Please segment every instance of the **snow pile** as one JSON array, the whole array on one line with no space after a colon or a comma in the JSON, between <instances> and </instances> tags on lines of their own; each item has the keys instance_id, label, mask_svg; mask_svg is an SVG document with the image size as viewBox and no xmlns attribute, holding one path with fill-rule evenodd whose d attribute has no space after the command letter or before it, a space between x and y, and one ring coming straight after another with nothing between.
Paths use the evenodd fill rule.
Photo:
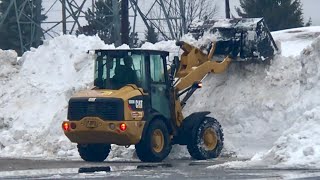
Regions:
<instances>
[{"instance_id":1,"label":"snow pile","mask_svg":"<svg viewBox=\"0 0 320 180\"><path fill-rule=\"evenodd\" d=\"M141 48L142 49L159 50L168 51L170 53L168 61L171 62L173 60L174 56L178 56L179 54L180 48L174 44L177 42L172 40L170 42L170 40L168 41L163 41L155 43L155 44L147 42L142 45Z\"/></svg>"},{"instance_id":2,"label":"snow pile","mask_svg":"<svg viewBox=\"0 0 320 180\"><path fill-rule=\"evenodd\" d=\"M13 73L17 72L19 68L18 62L17 59L17 54L15 51L11 50L1 50L0 48L0 78L8 77L9 76Z\"/></svg>"},{"instance_id":3,"label":"snow pile","mask_svg":"<svg viewBox=\"0 0 320 180\"><path fill-rule=\"evenodd\" d=\"M0 151L2 156L24 157L29 156L39 156L44 157L49 156L61 156L67 154L77 154L74 150L74 145L67 141L61 130L61 122L66 119L66 108L68 100L75 91L89 87L92 81L93 61L89 59L86 51L90 49L101 48L115 48L112 46L107 46L97 37L93 37L79 36L78 38L73 36L61 36L49 41L48 41L38 48L25 53L19 61L22 65L19 71L11 76L11 80L1 85L0 100L0 122L1 126L0 137ZM5 65L1 72L12 71Z\"/></svg>"},{"instance_id":4,"label":"snow pile","mask_svg":"<svg viewBox=\"0 0 320 180\"><path fill-rule=\"evenodd\" d=\"M67 112L67 103L72 94L77 91L91 87L93 79L93 61L87 51L91 49L114 49L114 45L106 45L98 37L74 36L61 36L46 42L38 48L25 53L19 61L20 66L16 65L17 55L11 51L0 51L0 57L1 69L0 73L10 77L10 81L0 77L2 82L0 96L0 148L1 156L18 157L44 157L48 158L79 157L75 146L65 137L61 128L61 121L66 120ZM133 157L133 146L128 149L117 146L112 146L113 150L109 157L110 159L129 158ZM178 50L173 42L161 42L156 45L150 44L146 44L144 48L164 50L169 47L173 53ZM127 49L129 46L123 45L118 49Z\"/></svg>"},{"instance_id":5,"label":"snow pile","mask_svg":"<svg viewBox=\"0 0 320 180\"><path fill-rule=\"evenodd\" d=\"M205 32L204 32L202 36L197 40L191 35L193 34L187 34L181 38L181 40L187 42L195 47L199 48L200 49L206 54L208 54L210 49L209 47L212 43L213 41L217 41L218 39L219 38L223 36L219 35L219 32L217 32L213 34L207 31Z\"/></svg>"},{"instance_id":6,"label":"snow pile","mask_svg":"<svg viewBox=\"0 0 320 180\"><path fill-rule=\"evenodd\" d=\"M283 47L285 47L282 51L282 55L285 56L296 56L300 55L301 50L310 45L313 41L315 39L320 35L319 27L317 26L312 26L310 27L306 27L291 29L274 32L272 32L272 36L273 36L275 40L280 41Z\"/></svg>"},{"instance_id":7,"label":"snow pile","mask_svg":"<svg viewBox=\"0 0 320 180\"><path fill-rule=\"evenodd\" d=\"M290 167L320 167L320 164L318 160L320 157L320 134L319 130L320 126L320 94L319 90L320 86L320 36L312 44L311 46L304 50L300 57L298 58L301 62L302 69L301 72L301 78L300 97L296 100L297 104L296 111L301 112L299 119L292 119L291 121L293 125L281 135L281 136L274 144L271 150L261 156L254 157L253 160L259 160L271 162L270 165Z\"/></svg>"},{"instance_id":8,"label":"snow pile","mask_svg":"<svg viewBox=\"0 0 320 180\"><path fill-rule=\"evenodd\" d=\"M260 160L269 162L269 164L278 167L293 167L314 168L320 166L318 159L320 158L320 142L319 144L320 134L319 130L320 126L320 106L317 107L306 112L303 117L296 122L286 131L282 135L275 143L271 150L261 156L262 155L258 155L252 159L256 162Z\"/></svg>"},{"instance_id":9,"label":"snow pile","mask_svg":"<svg viewBox=\"0 0 320 180\"><path fill-rule=\"evenodd\" d=\"M252 157L250 161L246 162L237 162L227 163L222 166L231 167L266 166L276 167L313 168L320 167L319 159L320 145L319 141L320 135L319 131L320 125L320 94L318 89L320 88L320 36L314 40L311 46L303 50L300 56L293 58L278 57L273 61L269 70L266 70L266 79L257 80L259 88L251 85L251 87L257 94L250 94L251 99L245 100L246 106L240 105L241 113L238 114L236 108L232 111L237 114L234 118L239 118L239 125L238 134L236 129L237 125L228 122L230 117L226 117L227 122L221 121L225 126L226 136L230 143L233 143L229 149L236 149L240 147L237 152L241 152L237 155L246 155L242 153L247 153L247 157ZM241 114L244 115L246 111L251 112L246 114L245 119L241 119ZM261 88L266 88L262 92L260 97ZM242 90L243 86L237 86ZM239 142L244 140L248 143ZM237 101L242 100L240 96ZM231 145L227 142L227 147ZM246 137L247 134L252 137ZM254 146L259 145L259 147Z\"/></svg>"},{"instance_id":10,"label":"snow pile","mask_svg":"<svg viewBox=\"0 0 320 180\"><path fill-rule=\"evenodd\" d=\"M283 130L290 127L292 116L298 116L298 112L296 112L290 107L296 104L296 98L299 94L300 85L299 80L301 68L300 62L289 58L278 56L273 61L271 66L260 64L243 65L233 64L226 73L215 75L209 74L203 83L203 88L197 92L195 96L189 102L190 106L187 110L187 113L207 110L211 111L213 116L219 120L223 127L225 136L225 149L236 154L240 157L251 157L257 152L271 148L274 141L282 134Z\"/></svg>"},{"instance_id":11,"label":"snow pile","mask_svg":"<svg viewBox=\"0 0 320 180\"><path fill-rule=\"evenodd\" d=\"M318 142L319 114L320 103L319 94L320 38L314 38L320 30L319 28L309 28L274 33L275 39L281 41L283 54L276 56L270 65L260 64L252 64L248 65L234 64L223 74L215 75L210 75L204 80L203 87L189 101L185 111L186 115L196 111L211 111L213 117L217 118L223 126L225 137L225 144L224 153L250 158L257 162L267 162L271 165L287 166L292 165L315 165L320 167L316 160L319 156L320 147ZM66 119L67 111L67 101L73 93L91 86L93 73L93 62L85 51L90 49L107 48L114 48L114 45L106 45L97 37L75 36L62 36L46 42L38 48L24 54L17 65L15 54L0 56L1 71L6 77L0 75L1 84L0 99L0 156L56 158L67 157L79 157L75 147L63 134L60 126L62 121ZM169 61L173 59L173 55L181 53L173 40L154 44L146 43L141 47L144 49L170 50ZM109 159L127 159L134 156L134 150L132 145L128 150L123 147L113 146ZM175 147L169 158L180 158L189 156L185 148ZM314 40L312 45L301 53L302 49L311 44ZM192 38L185 37L184 41L188 41ZM299 46L290 45L299 42ZM10 60L2 60L11 56ZM302 55L296 57L297 52ZM119 48L127 48L126 45ZM307 34L309 38L305 38Z\"/></svg>"}]
</instances>

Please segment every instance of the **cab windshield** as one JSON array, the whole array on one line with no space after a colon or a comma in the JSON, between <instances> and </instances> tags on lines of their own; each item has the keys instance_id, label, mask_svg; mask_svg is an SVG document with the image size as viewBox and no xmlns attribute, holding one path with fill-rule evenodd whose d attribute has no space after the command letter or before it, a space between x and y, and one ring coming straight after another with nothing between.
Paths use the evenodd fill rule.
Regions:
<instances>
[{"instance_id":1,"label":"cab windshield","mask_svg":"<svg viewBox=\"0 0 320 180\"><path fill-rule=\"evenodd\" d=\"M111 89L115 90L119 89L128 84L134 84L140 87L145 87L141 82L146 82L145 77L145 72L144 55L140 52L116 51L108 51L106 52L97 52L97 57L95 63L95 78L94 85L100 89Z\"/></svg>"}]
</instances>

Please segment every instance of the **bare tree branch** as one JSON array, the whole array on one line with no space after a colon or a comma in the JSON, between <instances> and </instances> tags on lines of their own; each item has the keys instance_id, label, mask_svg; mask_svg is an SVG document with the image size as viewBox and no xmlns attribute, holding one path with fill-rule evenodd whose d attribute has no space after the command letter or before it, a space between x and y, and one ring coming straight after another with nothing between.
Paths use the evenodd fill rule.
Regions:
<instances>
[{"instance_id":1,"label":"bare tree branch","mask_svg":"<svg viewBox=\"0 0 320 180\"><path fill-rule=\"evenodd\" d=\"M148 18L153 20L150 20L157 30L162 33L166 33L170 32L170 37L177 38L181 35L186 32L187 27L195 20L201 20L207 18L213 18L217 12L217 7L214 0L156 0L157 3L153 5L152 11L149 14ZM166 19L167 23L162 20ZM169 29L168 24L170 24L170 28ZM174 34L175 34L173 37L172 30ZM159 19L155 21L154 19Z\"/></svg>"}]
</instances>

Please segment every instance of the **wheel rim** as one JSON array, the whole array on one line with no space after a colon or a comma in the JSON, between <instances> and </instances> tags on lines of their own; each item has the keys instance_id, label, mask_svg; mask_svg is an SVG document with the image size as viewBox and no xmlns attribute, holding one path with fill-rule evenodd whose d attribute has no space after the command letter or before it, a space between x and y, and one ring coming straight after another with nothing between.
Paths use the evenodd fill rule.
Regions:
<instances>
[{"instance_id":1,"label":"wheel rim","mask_svg":"<svg viewBox=\"0 0 320 180\"><path fill-rule=\"evenodd\" d=\"M204 144L207 150L214 150L214 149L216 146L218 142L217 137L217 136L214 129L212 128L207 128L204 132L203 136Z\"/></svg>"},{"instance_id":2,"label":"wheel rim","mask_svg":"<svg viewBox=\"0 0 320 180\"><path fill-rule=\"evenodd\" d=\"M152 138L152 147L155 152L159 153L163 150L164 144L164 136L161 130L160 129L156 129L153 133Z\"/></svg>"}]
</instances>

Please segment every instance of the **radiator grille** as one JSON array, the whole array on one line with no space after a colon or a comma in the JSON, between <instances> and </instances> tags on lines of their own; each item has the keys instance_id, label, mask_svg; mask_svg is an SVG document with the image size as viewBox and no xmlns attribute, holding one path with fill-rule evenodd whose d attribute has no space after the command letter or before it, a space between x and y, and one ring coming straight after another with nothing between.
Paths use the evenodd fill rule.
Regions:
<instances>
[{"instance_id":1,"label":"radiator grille","mask_svg":"<svg viewBox=\"0 0 320 180\"><path fill-rule=\"evenodd\" d=\"M123 106L123 101L122 99L114 98L96 98L95 102L90 102L89 103L88 98L71 98L69 101L68 115L68 119L71 120L80 120L85 117L91 116L92 117L98 117L104 120L123 120L124 113Z\"/></svg>"}]
</instances>

